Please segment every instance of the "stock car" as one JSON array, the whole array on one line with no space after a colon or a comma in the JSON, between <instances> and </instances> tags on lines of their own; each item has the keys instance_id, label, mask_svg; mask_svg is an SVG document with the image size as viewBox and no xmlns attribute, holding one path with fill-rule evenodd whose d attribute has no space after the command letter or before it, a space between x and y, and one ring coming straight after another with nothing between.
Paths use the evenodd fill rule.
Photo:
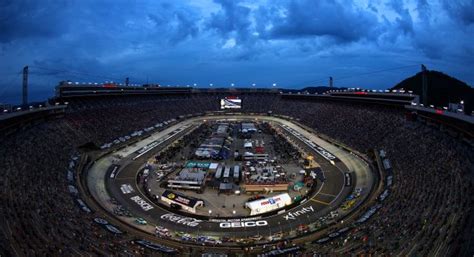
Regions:
<instances>
[{"instance_id":1,"label":"stock car","mask_svg":"<svg viewBox=\"0 0 474 257\"><path fill-rule=\"evenodd\" d=\"M259 241L263 239L263 236L257 234L257 235L250 236L249 239L256 241Z\"/></svg>"},{"instance_id":2,"label":"stock car","mask_svg":"<svg viewBox=\"0 0 474 257\"><path fill-rule=\"evenodd\" d=\"M198 236L196 239L197 242L199 242L213 245L222 244L222 241L219 240L212 237L206 236Z\"/></svg>"},{"instance_id":3,"label":"stock car","mask_svg":"<svg viewBox=\"0 0 474 257\"><path fill-rule=\"evenodd\" d=\"M170 231L166 228L159 226L155 226L155 234L162 237L171 237L171 235Z\"/></svg>"},{"instance_id":4,"label":"stock car","mask_svg":"<svg viewBox=\"0 0 474 257\"><path fill-rule=\"evenodd\" d=\"M283 232L278 232L268 237L269 241L275 241L280 240L282 239L284 235Z\"/></svg>"},{"instance_id":5,"label":"stock car","mask_svg":"<svg viewBox=\"0 0 474 257\"><path fill-rule=\"evenodd\" d=\"M135 223L139 224L140 225L147 225L147 221L145 219L141 218L137 218L136 220L135 218Z\"/></svg>"},{"instance_id":6,"label":"stock car","mask_svg":"<svg viewBox=\"0 0 474 257\"><path fill-rule=\"evenodd\" d=\"M301 234L308 233L310 230L309 226L305 224L300 224L297 229L297 233Z\"/></svg>"}]
</instances>

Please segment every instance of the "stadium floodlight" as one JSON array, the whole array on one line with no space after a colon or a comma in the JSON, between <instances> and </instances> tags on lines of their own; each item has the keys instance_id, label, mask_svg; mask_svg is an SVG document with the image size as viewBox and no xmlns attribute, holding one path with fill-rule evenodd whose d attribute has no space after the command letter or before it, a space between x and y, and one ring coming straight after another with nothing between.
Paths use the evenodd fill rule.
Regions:
<instances>
[{"instance_id":1,"label":"stadium floodlight","mask_svg":"<svg viewBox=\"0 0 474 257\"><path fill-rule=\"evenodd\" d=\"M195 83L192 85L195 87L198 85Z\"/></svg>"},{"instance_id":2,"label":"stadium floodlight","mask_svg":"<svg viewBox=\"0 0 474 257\"><path fill-rule=\"evenodd\" d=\"M208 212L210 216L212 214L212 210L210 210Z\"/></svg>"},{"instance_id":3,"label":"stadium floodlight","mask_svg":"<svg viewBox=\"0 0 474 257\"><path fill-rule=\"evenodd\" d=\"M464 104L464 101L462 100L461 99L460 104Z\"/></svg>"},{"instance_id":4,"label":"stadium floodlight","mask_svg":"<svg viewBox=\"0 0 474 257\"><path fill-rule=\"evenodd\" d=\"M21 110L21 107L17 107L16 110L19 111Z\"/></svg>"},{"instance_id":5,"label":"stadium floodlight","mask_svg":"<svg viewBox=\"0 0 474 257\"><path fill-rule=\"evenodd\" d=\"M234 210L232 212L234 216L236 213L236 211Z\"/></svg>"},{"instance_id":6,"label":"stadium floodlight","mask_svg":"<svg viewBox=\"0 0 474 257\"><path fill-rule=\"evenodd\" d=\"M233 83L231 83L231 87L234 87L235 84Z\"/></svg>"},{"instance_id":7,"label":"stadium floodlight","mask_svg":"<svg viewBox=\"0 0 474 257\"><path fill-rule=\"evenodd\" d=\"M254 83L251 85L254 87L257 85Z\"/></svg>"},{"instance_id":8,"label":"stadium floodlight","mask_svg":"<svg viewBox=\"0 0 474 257\"><path fill-rule=\"evenodd\" d=\"M275 87L276 87L277 84L275 83L274 82L272 86Z\"/></svg>"},{"instance_id":9,"label":"stadium floodlight","mask_svg":"<svg viewBox=\"0 0 474 257\"><path fill-rule=\"evenodd\" d=\"M213 83L208 84L210 85L211 88L213 85Z\"/></svg>"},{"instance_id":10,"label":"stadium floodlight","mask_svg":"<svg viewBox=\"0 0 474 257\"><path fill-rule=\"evenodd\" d=\"M3 112L6 113L9 111L6 109L4 109Z\"/></svg>"}]
</instances>

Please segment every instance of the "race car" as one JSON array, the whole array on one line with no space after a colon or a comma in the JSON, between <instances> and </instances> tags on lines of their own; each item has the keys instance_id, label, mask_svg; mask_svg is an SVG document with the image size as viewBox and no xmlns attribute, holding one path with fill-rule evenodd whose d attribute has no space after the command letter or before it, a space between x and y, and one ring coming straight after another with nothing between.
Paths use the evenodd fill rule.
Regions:
<instances>
[{"instance_id":1,"label":"race car","mask_svg":"<svg viewBox=\"0 0 474 257\"><path fill-rule=\"evenodd\" d=\"M139 224L140 225L147 225L147 221L145 219L141 218L137 218L135 221L135 223Z\"/></svg>"},{"instance_id":2,"label":"race car","mask_svg":"<svg viewBox=\"0 0 474 257\"><path fill-rule=\"evenodd\" d=\"M155 233L157 236L166 237L171 237L171 235L170 231L166 228L160 226L156 226L155 229Z\"/></svg>"}]
</instances>

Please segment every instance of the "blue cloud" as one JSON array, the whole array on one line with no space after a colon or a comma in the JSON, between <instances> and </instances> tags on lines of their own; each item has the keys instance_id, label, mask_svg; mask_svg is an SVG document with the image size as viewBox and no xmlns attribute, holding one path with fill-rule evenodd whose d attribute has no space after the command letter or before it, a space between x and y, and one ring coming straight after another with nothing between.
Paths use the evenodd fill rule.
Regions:
<instances>
[{"instance_id":1,"label":"blue cloud","mask_svg":"<svg viewBox=\"0 0 474 257\"><path fill-rule=\"evenodd\" d=\"M262 33L267 34L269 38L289 38L316 37L330 37L342 42L350 42L357 41L363 38L370 38L375 31L377 24L376 16L371 12L356 7L349 2L345 3L341 3L336 1L314 1L309 0L305 1L291 1L284 9L283 13L275 16L268 21L271 28L266 32L262 30Z\"/></svg>"},{"instance_id":2,"label":"blue cloud","mask_svg":"<svg viewBox=\"0 0 474 257\"><path fill-rule=\"evenodd\" d=\"M354 85L375 88L390 87L406 76L415 73L417 69L398 71L378 76L358 77L357 74L380 69L424 63L431 69L438 69L474 85L474 74L470 70L474 63L474 14L474 0L451 1L445 0L378 0L360 1L338 0L284 0L280 1L258 0L201 0L197 1L143 0L91 1L47 0L5 0L0 2L0 101L9 101L3 92L20 97L21 69L24 65L31 65L32 92L52 92L58 81L66 79L89 82L102 81L107 77L123 79L128 76L138 83L148 81L174 85L193 84L206 85L210 83L225 85L270 85L275 82L287 87L324 84L328 76L333 76L338 85ZM338 77L353 75L353 79L338 81Z\"/></svg>"}]
</instances>

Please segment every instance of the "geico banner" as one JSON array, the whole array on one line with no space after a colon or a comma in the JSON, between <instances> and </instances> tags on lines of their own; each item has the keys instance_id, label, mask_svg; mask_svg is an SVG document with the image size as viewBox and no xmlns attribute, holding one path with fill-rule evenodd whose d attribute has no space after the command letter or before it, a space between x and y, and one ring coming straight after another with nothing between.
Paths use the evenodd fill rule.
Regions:
<instances>
[{"instance_id":1,"label":"geico banner","mask_svg":"<svg viewBox=\"0 0 474 257\"><path fill-rule=\"evenodd\" d=\"M223 222L219 224L220 228L235 228L250 227L254 227L267 226L268 224L269 223L265 220L257 220L259 221L254 221L236 222Z\"/></svg>"}]
</instances>

